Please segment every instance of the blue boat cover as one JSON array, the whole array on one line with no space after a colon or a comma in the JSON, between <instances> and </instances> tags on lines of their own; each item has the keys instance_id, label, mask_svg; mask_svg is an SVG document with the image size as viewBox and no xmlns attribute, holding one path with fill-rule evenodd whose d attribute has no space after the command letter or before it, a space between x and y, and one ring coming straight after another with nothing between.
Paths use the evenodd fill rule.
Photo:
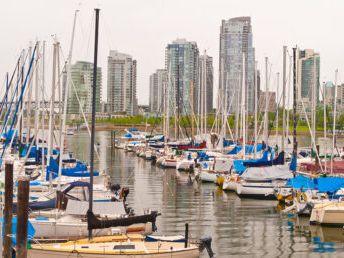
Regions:
<instances>
[{"instance_id":1,"label":"blue boat cover","mask_svg":"<svg viewBox=\"0 0 344 258\"><path fill-rule=\"evenodd\" d=\"M79 161L77 161L76 166L72 168L63 168L61 172L62 176L79 177L89 177L90 173L86 171L88 170L87 166L83 163ZM58 174L59 167L56 160L55 159L51 157L50 160L50 164L46 169L46 179L48 182L50 178L50 174L52 175L52 179L57 178ZM98 172L94 172L94 176L98 176L99 174Z\"/></svg>"},{"instance_id":2,"label":"blue boat cover","mask_svg":"<svg viewBox=\"0 0 344 258\"><path fill-rule=\"evenodd\" d=\"M238 153L242 150L242 146L238 145L236 146L235 146L232 150L227 153L227 154L232 155L234 155ZM254 151L254 145L245 145L245 153L248 154L253 153ZM262 149L262 144L257 144L257 152L260 152Z\"/></svg>"},{"instance_id":3,"label":"blue boat cover","mask_svg":"<svg viewBox=\"0 0 344 258\"><path fill-rule=\"evenodd\" d=\"M306 190L311 190L315 189L315 185L313 180L310 178L300 175L299 175L294 178L288 180L287 185L288 186L293 188L296 189L301 190L299 189Z\"/></svg>"},{"instance_id":4,"label":"blue boat cover","mask_svg":"<svg viewBox=\"0 0 344 258\"><path fill-rule=\"evenodd\" d=\"M334 177L321 177L319 178L315 178L314 181L315 185L319 192L334 193L340 189L340 188L344 188L344 178Z\"/></svg>"},{"instance_id":5,"label":"blue boat cover","mask_svg":"<svg viewBox=\"0 0 344 258\"><path fill-rule=\"evenodd\" d=\"M268 166L284 164L284 152L282 151L277 158L273 160L269 160L268 157L269 153L268 151L264 151L263 156L262 158L254 160L234 160L233 165L234 170L239 174L241 174L249 167L257 167Z\"/></svg>"},{"instance_id":6,"label":"blue boat cover","mask_svg":"<svg viewBox=\"0 0 344 258\"><path fill-rule=\"evenodd\" d=\"M12 220L12 245L15 246L16 246L16 237L17 221L17 217L13 217ZM32 240L35 235L35 231L36 232L34 228L30 222L29 220L28 223L28 240ZM2 224L2 239L4 239L4 233L5 229L4 224L4 218L1 218Z\"/></svg>"}]
</instances>

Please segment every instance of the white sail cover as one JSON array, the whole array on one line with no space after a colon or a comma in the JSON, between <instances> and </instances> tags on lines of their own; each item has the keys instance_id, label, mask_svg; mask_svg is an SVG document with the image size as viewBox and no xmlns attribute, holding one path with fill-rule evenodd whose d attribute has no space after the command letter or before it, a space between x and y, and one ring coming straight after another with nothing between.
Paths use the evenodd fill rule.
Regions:
<instances>
[{"instance_id":1,"label":"white sail cover","mask_svg":"<svg viewBox=\"0 0 344 258\"><path fill-rule=\"evenodd\" d=\"M93 213L96 215L104 215L117 216L126 215L126 214L123 202L93 202ZM73 215L86 215L89 205L87 201L81 201L73 200L69 199L67 205L66 210L66 214Z\"/></svg>"},{"instance_id":2,"label":"white sail cover","mask_svg":"<svg viewBox=\"0 0 344 258\"><path fill-rule=\"evenodd\" d=\"M293 173L289 170L289 166L287 165L273 165L275 166L257 167L251 167L247 168L241 176L241 178L246 180L249 181L263 181L279 179L283 179L287 180L288 179L293 178Z\"/></svg>"}]
</instances>

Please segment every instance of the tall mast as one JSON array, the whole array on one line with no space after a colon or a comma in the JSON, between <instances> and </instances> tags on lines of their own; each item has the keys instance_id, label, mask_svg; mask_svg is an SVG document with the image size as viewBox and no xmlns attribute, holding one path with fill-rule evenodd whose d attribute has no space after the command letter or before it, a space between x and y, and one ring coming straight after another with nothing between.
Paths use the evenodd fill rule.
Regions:
<instances>
[{"instance_id":1,"label":"tall mast","mask_svg":"<svg viewBox=\"0 0 344 258\"><path fill-rule=\"evenodd\" d=\"M243 145L243 158L245 161L246 155L246 149L245 151L246 145L246 109L245 105L246 99L246 89L245 70L245 54L243 51L242 60L242 97L241 101L242 107L242 116L241 114L242 119Z\"/></svg>"},{"instance_id":2,"label":"tall mast","mask_svg":"<svg viewBox=\"0 0 344 258\"><path fill-rule=\"evenodd\" d=\"M336 69L335 74L334 97L334 106L333 123L332 141L332 147L331 164L331 176L333 173L333 163L334 155L336 131L336 124L337 100L337 79L338 69Z\"/></svg>"},{"instance_id":3,"label":"tall mast","mask_svg":"<svg viewBox=\"0 0 344 258\"><path fill-rule=\"evenodd\" d=\"M276 143L278 146L278 138L279 122L279 78L280 74L278 71L277 76L277 82L276 87L277 85L276 96L276 105L277 103L276 108L277 106L276 115Z\"/></svg>"},{"instance_id":4,"label":"tall mast","mask_svg":"<svg viewBox=\"0 0 344 258\"><path fill-rule=\"evenodd\" d=\"M325 165L325 173L327 173L327 122L326 105L326 85L327 84L323 83L323 95L324 113L324 140L325 138L324 145L325 162L324 167Z\"/></svg>"},{"instance_id":5,"label":"tall mast","mask_svg":"<svg viewBox=\"0 0 344 258\"><path fill-rule=\"evenodd\" d=\"M45 171L45 128L45 100L44 96L45 92L45 51L46 43L47 42L43 41L42 58L42 82L41 80L42 89L41 106L40 104L42 111L41 110L42 114L41 120L42 122L42 143L41 147L42 153L42 162L41 160L42 167L42 171Z\"/></svg>"},{"instance_id":6,"label":"tall mast","mask_svg":"<svg viewBox=\"0 0 344 258\"><path fill-rule=\"evenodd\" d=\"M94 153L95 131L95 123L96 103L96 99L97 77L97 69L98 47L98 38L99 16L99 9L95 9L96 18L95 23L95 34L94 55L93 80L92 93L92 123L91 136L90 157L90 186L89 201L89 212L91 213L93 209L93 185L94 163ZM89 232L89 239L93 238L92 237L92 229L90 229Z\"/></svg>"},{"instance_id":7,"label":"tall mast","mask_svg":"<svg viewBox=\"0 0 344 258\"><path fill-rule=\"evenodd\" d=\"M179 64L178 62L177 69L177 125L176 123L177 129L177 140L179 140L180 136L180 96L181 98L180 94L179 77Z\"/></svg>"},{"instance_id":8,"label":"tall mast","mask_svg":"<svg viewBox=\"0 0 344 258\"><path fill-rule=\"evenodd\" d=\"M55 122L54 113L55 91L56 91L55 86L56 88L56 57L57 51L58 51L56 42L54 42L53 47L53 62L52 81L52 93L50 105L49 118L49 123L48 142L47 160L47 164L49 167L50 163L50 157L52 153L53 147L54 126L54 120Z\"/></svg>"},{"instance_id":9,"label":"tall mast","mask_svg":"<svg viewBox=\"0 0 344 258\"><path fill-rule=\"evenodd\" d=\"M77 17L78 10L75 11L71 41L68 58L66 66L67 74L65 89L64 96L64 106L63 115L62 122L61 120L62 125L60 129L60 151L59 160L58 181L58 190L62 189L61 188L61 182L62 166L64 149L65 129L66 125L67 107L69 88L69 86L71 78L71 69L72 55L74 39L76 21Z\"/></svg>"},{"instance_id":10,"label":"tall mast","mask_svg":"<svg viewBox=\"0 0 344 258\"><path fill-rule=\"evenodd\" d=\"M39 138L38 135L39 114L39 99L38 95L39 85L39 73L40 67L39 62L40 51L39 47L39 42L37 42L37 58L36 62L35 81L35 118L34 131L36 142L36 149L38 149ZM37 159L37 154L35 158Z\"/></svg>"},{"instance_id":11,"label":"tall mast","mask_svg":"<svg viewBox=\"0 0 344 258\"><path fill-rule=\"evenodd\" d=\"M312 132L314 139L313 146L312 146L314 151L316 151L316 145L315 140L316 134L316 89L317 85L316 66L316 58L314 54L313 59L313 80L312 99Z\"/></svg>"},{"instance_id":12,"label":"tall mast","mask_svg":"<svg viewBox=\"0 0 344 258\"><path fill-rule=\"evenodd\" d=\"M258 94L257 75L258 77L257 70L257 61L255 61L255 75L254 82L255 92L254 97L255 95L254 104L254 158L256 158L257 152L257 106Z\"/></svg>"},{"instance_id":13,"label":"tall mast","mask_svg":"<svg viewBox=\"0 0 344 258\"><path fill-rule=\"evenodd\" d=\"M296 84L296 55L297 47L293 48L293 157L296 161L297 155L297 148L296 131L297 120L296 115L296 103L297 99ZM295 170L294 172L296 172Z\"/></svg>"},{"instance_id":14,"label":"tall mast","mask_svg":"<svg viewBox=\"0 0 344 258\"><path fill-rule=\"evenodd\" d=\"M282 106L283 110L282 117L282 146L281 150L285 152L285 140L286 128L285 130L286 123L285 118L286 120L285 108L286 110L286 101L285 103L286 95L286 55L287 47L285 46L283 46L283 78L282 101Z\"/></svg>"},{"instance_id":15,"label":"tall mast","mask_svg":"<svg viewBox=\"0 0 344 258\"><path fill-rule=\"evenodd\" d=\"M265 57L265 105L264 122L264 136L265 144L269 143L268 142L268 106L269 96L268 98L269 91L269 87L268 70L268 57Z\"/></svg>"}]
</instances>

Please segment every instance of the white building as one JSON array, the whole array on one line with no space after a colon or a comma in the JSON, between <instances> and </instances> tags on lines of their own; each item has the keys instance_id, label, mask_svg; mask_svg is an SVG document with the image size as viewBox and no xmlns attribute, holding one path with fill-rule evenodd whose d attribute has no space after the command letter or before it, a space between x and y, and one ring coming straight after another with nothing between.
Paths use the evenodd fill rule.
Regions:
<instances>
[{"instance_id":1,"label":"white building","mask_svg":"<svg viewBox=\"0 0 344 258\"><path fill-rule=\"evenodd\" d=\"M110 113L124 113L128 115L133 115L137 114L137 107L136 84L136 73L137 65L136 61L130 55L111 50L108 59L108 73L107 96L107 100Z\"/></svg>"}]
</instances>

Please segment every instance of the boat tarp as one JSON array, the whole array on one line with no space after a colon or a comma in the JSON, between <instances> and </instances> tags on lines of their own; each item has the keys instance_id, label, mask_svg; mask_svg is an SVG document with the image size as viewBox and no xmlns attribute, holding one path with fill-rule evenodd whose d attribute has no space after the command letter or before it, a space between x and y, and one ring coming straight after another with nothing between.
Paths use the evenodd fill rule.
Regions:
<instances>
[{"instance_id":1,"label":"boat tarp","mask_svg":"<svg viewBox=\"0 0 344 258\"><path fill-rule=\"evenodd\" d=\"M16 240L17 222L17 217L13 217L12 220L12 236L11 234L12 240L12 245L15 246L16 246ZM28 239L29 241L32 240L35 235L36 232L32 224L28 220ZM2 228L2 239L4 239L5 226L4 219L5 218L1 218Z\"/></svg>"},{"instance_id":2,"label":"boat tarp","mask_svg":"<svg viewBox=\"0 0 344 258\"><path fill-rule=\"evenodd\" d=\"M253 167L254 163L259 163L263 162L268 161L268 156L269 152L264 150L262 158L253 160L234 160L234 167L233 167L236 173L241 174L245 171L247 167Z\"/></svg>"},{"instance_id":3,"label":"boat tarp","mask_svg":"<svg viewBox=\"0 0 344 258\"><path fill-rule=\"evenodd\" d=\"M344 178L334 177L321 177L319 178L315 178L314 181L315 185L319 192L334 193L339 190L339 189L344 187Z\"/></svg>"},{"instance_id":4,"label":"boat tarp","mask_svg":"<svg viewBox=\"0 0 344 258\"><path fill-rule=\"evenodd\" d=\"M294 178L288 180L287 185L287 186L291 187L295 189L310 190L311 190L315 189L315 185L313 180L310 178L300 175L299 175Z\"/></svg>"},{"instance_id":5,"label":"boat tarp","mask_svg":"<svg viewBox=\"0 0 344 258\"><path fill-rule=\"evenodd\" d=\"M251 167L247 168L243 174L241 176L242 179L254 181L270 180L279 179L288 179L293 178L293 173L290 171L288 166L271 166L267 167Z\"/></svg>"},{"instance_id":6,"label":"boat tarp","mask_svg":"<svg viewBox=\"0 0 344 258\"><path fill-rule=\"evenodd\" d=\"M249 162L244 161L243 164L244 166L249 167L259 167L266 166L279 165L283 165L284 163L284 151L280 152L276 159L270 160L264 160L262 159L256 162Z\"/></svg>"},{"instance_id":7,"label":"boat tarp","mask_svg":"<svg viewBox=\"0 0 344 258\"><path fill-rule=\"evenodd\" d=\"M83 163L78 161L75 167L71 168L62 168L61 174L64 176L77 177L88 177L91 175L90 174L87 170L87 166ZM46 179L48 182L50 178L50 174L52 175L52 179L56 178L58 175L58 171L59 167L57 161L51 157L50 161L50 165L46 167ZM99 174L98 172L94 172L94 176L98 176Z\"/></svg>"},{"instance_id":8,"label":"boat tarp","mask_svg":"<svg viewBox=\"0 0 344 258\"><path fill-rule=\"evenodd\" d=\"M231 150L226 154L233 155L237 154L242 150L242 146L238 145L236 146ZM248 154L253 153L254 151L254 145L245 145L245 153ZM257 144L257 152L260 152L262 149L262 144Z\"/></svg>"}]
</instances>

